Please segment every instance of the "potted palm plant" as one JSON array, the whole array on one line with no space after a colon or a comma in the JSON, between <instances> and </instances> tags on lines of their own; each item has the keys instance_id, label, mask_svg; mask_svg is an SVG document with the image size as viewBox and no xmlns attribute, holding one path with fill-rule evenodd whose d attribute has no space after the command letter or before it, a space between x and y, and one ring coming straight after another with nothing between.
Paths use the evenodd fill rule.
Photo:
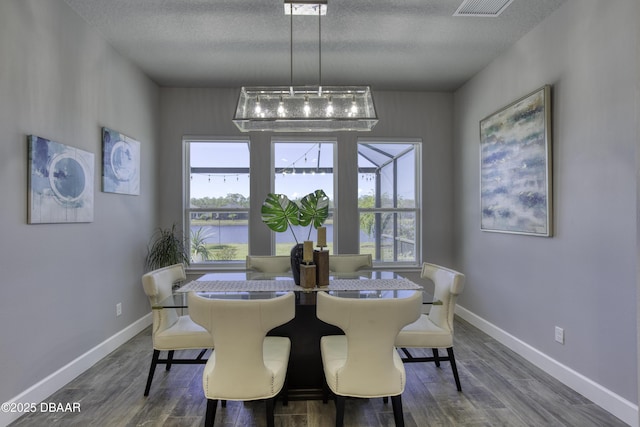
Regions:
<instances>
[{"instance_id":1,"label":"potted palm plant","mask_svg":"<svg viewBox=\"0 0 640 427\"><path fill-rule=\"evenodd\" d=\"M178 234L175 223L169 228L157 228L151 238L148 247L147 257L145 261L146 267L148 271L180 263L189 265L189 254L186 249L182 237Z\"/></svg>"},{"instance_id":2,"label":"potted palm plant","mask_svg":"<svg viewBox=\"0 0 640 427\"><path fill-rule=\"evenodd\" d=\"M211 249L207 245L207 241L212 235L202 227L191 231L191 250L192 258L193 262L208 261L211 259Z\"/></svg>"},{"instance_id":3,"label":"potted palm plant","mask_svg":"<svg viewBox=\"0 0 640 427\"><path fill-rule=\"evenodd\" d=\"M296 243L291 252L291 267L294 279L296 284L300 284L300 262L302 258L303 245L296 235L292 227L295 226L309 227L306 240L311 236L311 229L321 227L328 218L329 208L329 199L323 190L320 189L306 195L297 203L291 200L285 194L279 194L269 193L264 202L261 209L261 217L263 222L272 230L276 232L285 232L290 229Z\"/></svg>"}]
</instances>

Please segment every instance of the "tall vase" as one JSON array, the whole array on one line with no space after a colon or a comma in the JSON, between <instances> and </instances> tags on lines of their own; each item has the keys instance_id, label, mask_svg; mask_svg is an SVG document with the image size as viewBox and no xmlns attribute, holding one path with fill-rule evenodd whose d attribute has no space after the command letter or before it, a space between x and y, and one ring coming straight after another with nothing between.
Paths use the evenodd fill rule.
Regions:
<instances>
[{"instance_id":1,"label":"tall vase","mask_svg":"<svg viewBox=\"0 0 640 427\"><path fill-rule=\"evenodd\" d=\"M303 259L303 244L299 243L294 246L291 251L290 255L291 269L295 284L300 286L300 265Z\"/></svg>"}]
</instances>

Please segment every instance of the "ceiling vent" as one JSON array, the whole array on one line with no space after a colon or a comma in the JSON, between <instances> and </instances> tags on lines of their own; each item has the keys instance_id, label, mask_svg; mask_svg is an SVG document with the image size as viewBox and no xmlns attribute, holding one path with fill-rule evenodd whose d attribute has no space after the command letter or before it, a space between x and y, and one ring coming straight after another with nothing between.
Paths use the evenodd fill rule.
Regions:
<instances>
[{"instance_id":1,"label":"ceiling vent","mask_svg":"<svg viewBox=\"0 0 640 427\"><path fill-rule=\"evenodd\" d=\"M464 0L456 11L452 16L464 16L487 17L498 17L514 0Z\"/></svg>"}]
</instances>

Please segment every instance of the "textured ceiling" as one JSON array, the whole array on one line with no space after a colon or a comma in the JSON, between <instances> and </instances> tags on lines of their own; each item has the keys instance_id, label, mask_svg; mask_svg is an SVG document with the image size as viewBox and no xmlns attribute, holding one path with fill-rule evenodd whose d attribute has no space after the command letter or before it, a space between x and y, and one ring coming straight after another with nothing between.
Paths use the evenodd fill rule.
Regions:
<instances>
[{"instance_id":1,"label":"textured ceiling","mask_svg":"<svg viewBox=\"0 0 640 427\"><path fill-rule=\"evenodd\" d=\"M453 17L462 0L328 0L328 14L322 18L321 78L324 85L366 84L377 90L455 90L562 4L566 0L516 0L498 17ZM291 78L290 17L283 14L283 0L64 0L119 52L139 66L148 76L162 87L235 87L250 85L289 85ZM317 84L319 80L318 17L294 16L293 21L293 84Z\"/></svg>"}]
</instances>

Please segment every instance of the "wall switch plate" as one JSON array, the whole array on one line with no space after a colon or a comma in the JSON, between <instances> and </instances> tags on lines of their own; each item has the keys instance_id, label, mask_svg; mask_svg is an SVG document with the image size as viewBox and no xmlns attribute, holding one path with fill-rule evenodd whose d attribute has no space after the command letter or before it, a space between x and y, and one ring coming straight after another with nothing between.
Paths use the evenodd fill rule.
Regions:
<instances>
[{"instance_id":1,"label":"wall switch plate","mask_svg":"<svg viewBox=\"0 0 640 427\"><path fill-rule=\"evenodd\" d=\"M564 344L564 329L557 326L555 328L555 341L559 343Z\"/></svg>"},{"instance_id":2,"label":"wall switch plate","mask_svg":"<svg viewBox=\"0 0 640 427\"><path fill-rule=\"evenodd\" d=\"M122 313L122 303L117 303L116 306L116 315L117 317L121 315Z\"/></svg>"}]
</instances>

